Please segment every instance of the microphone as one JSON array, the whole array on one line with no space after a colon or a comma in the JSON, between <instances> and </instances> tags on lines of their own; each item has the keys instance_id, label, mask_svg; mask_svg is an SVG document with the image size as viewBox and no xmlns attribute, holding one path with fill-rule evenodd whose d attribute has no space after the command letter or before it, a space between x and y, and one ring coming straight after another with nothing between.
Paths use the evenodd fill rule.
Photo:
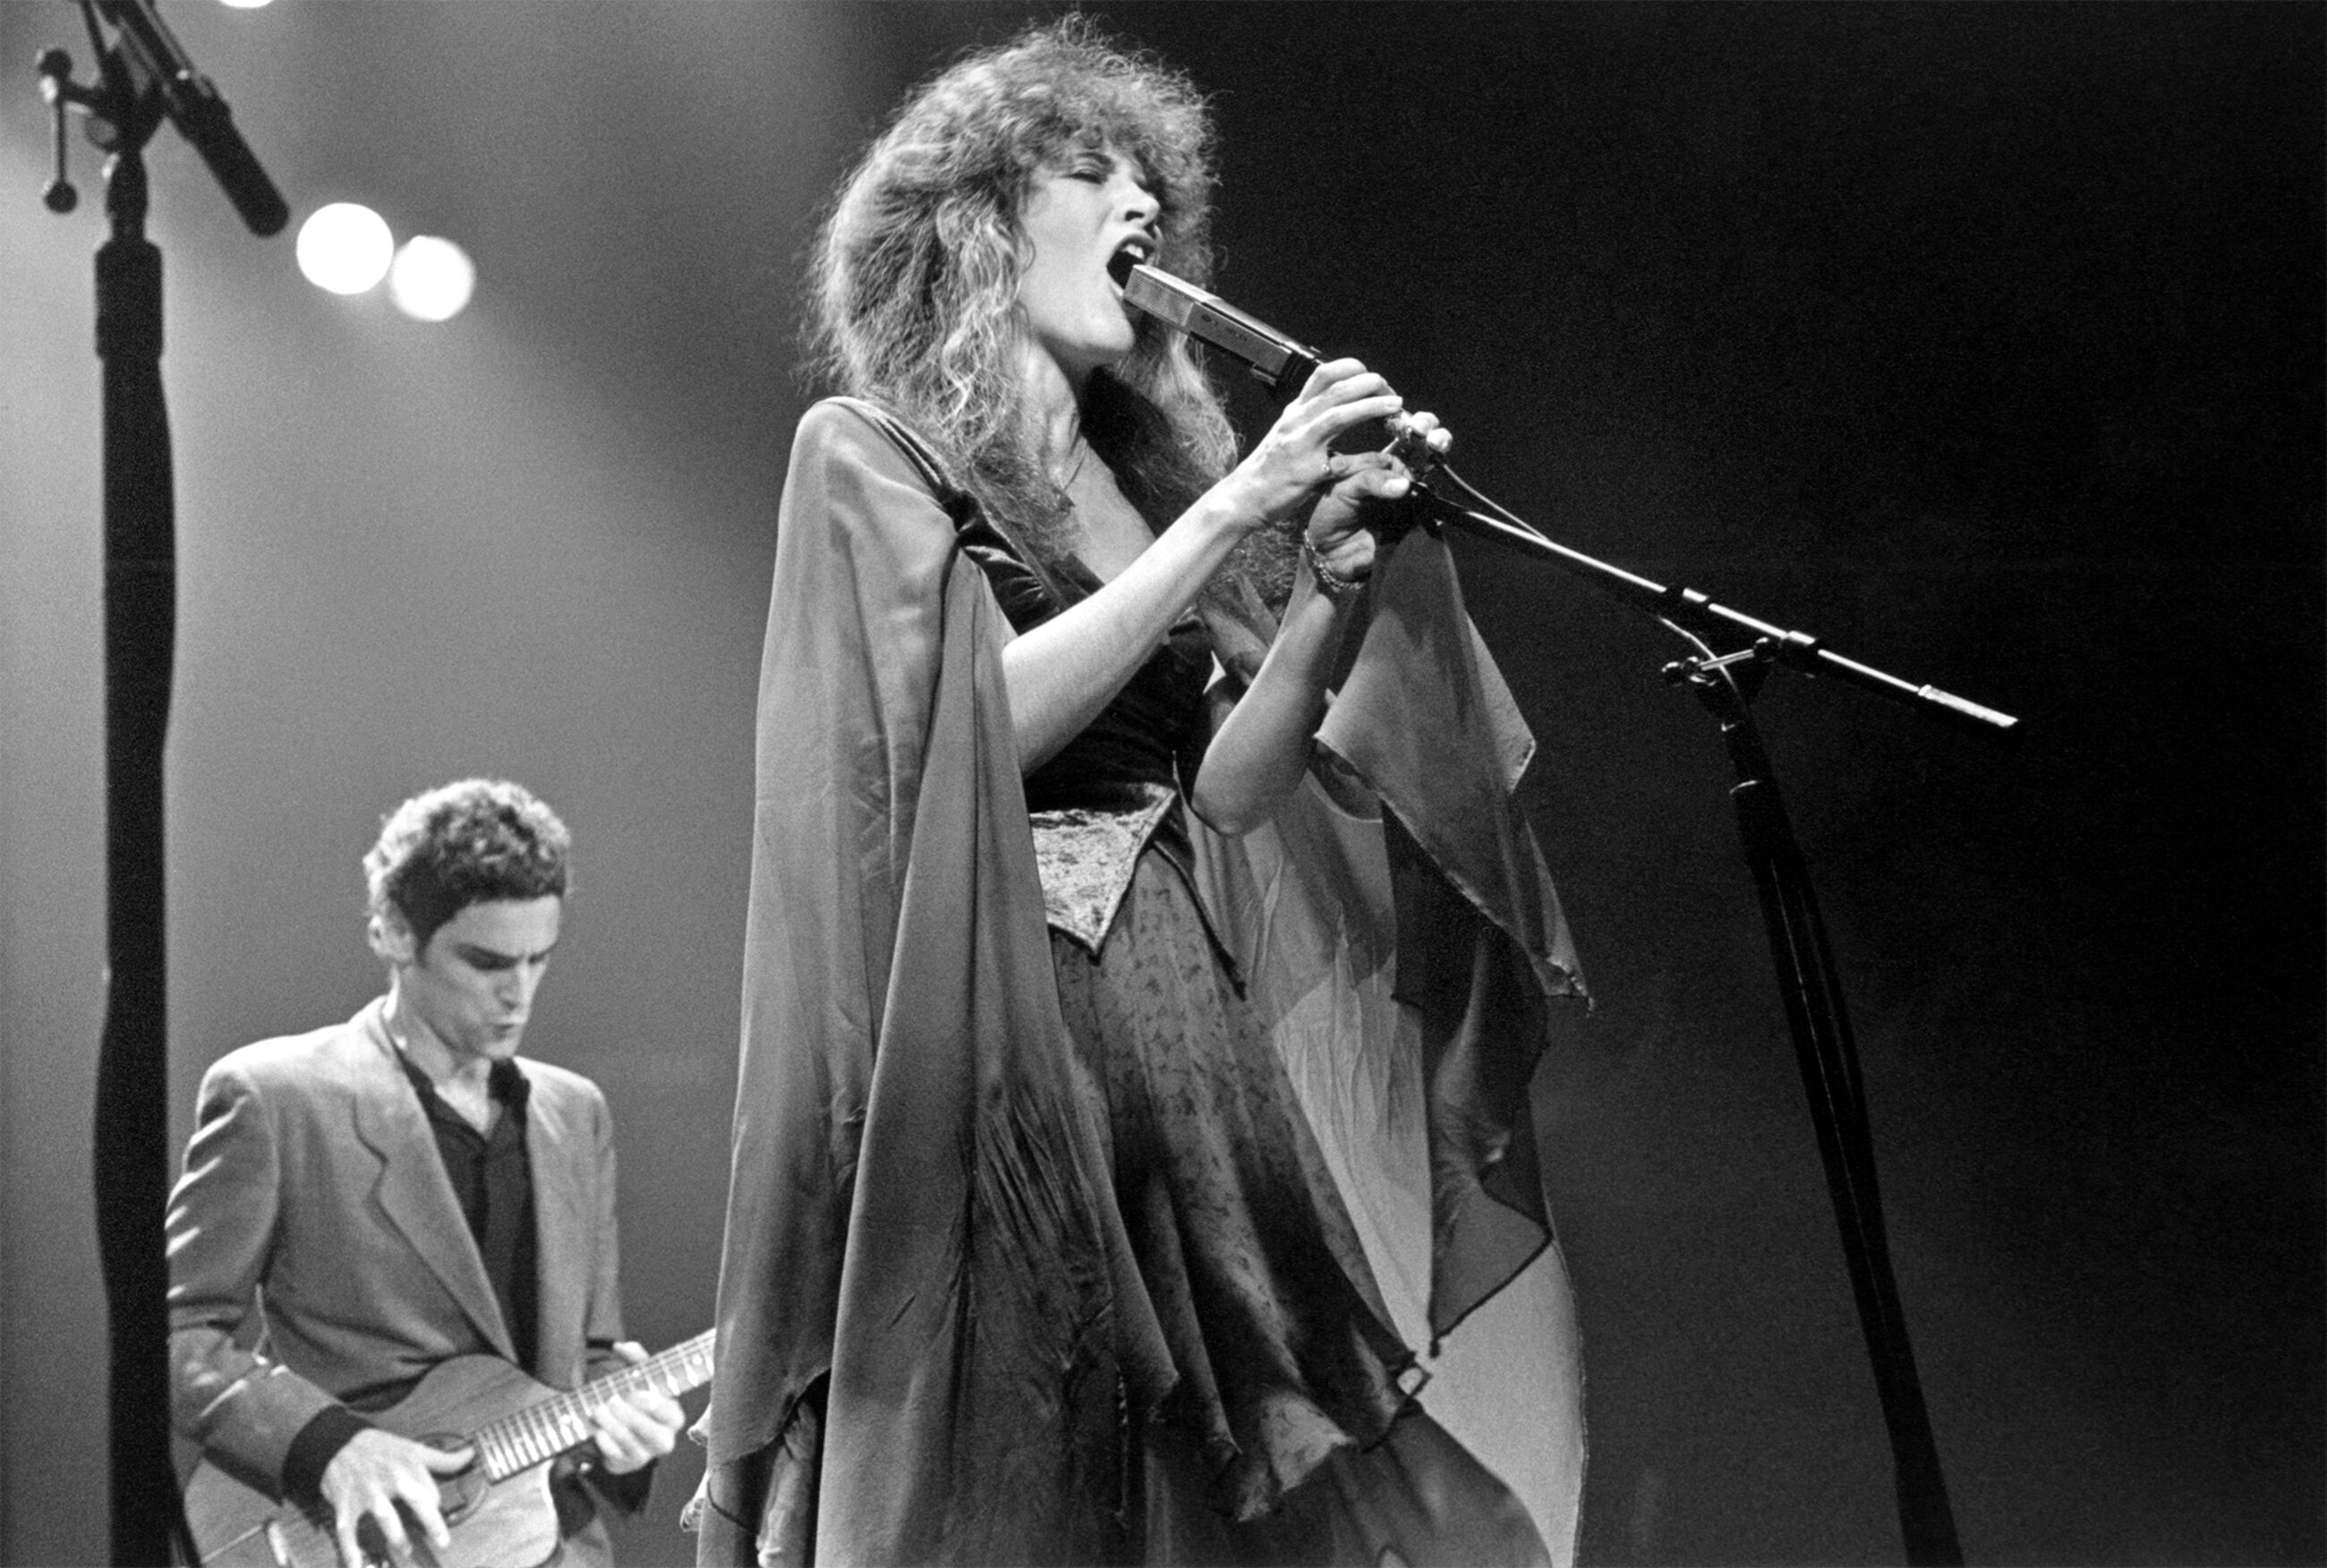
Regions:
<instances>
[{"instance_id":1,"label":"microphone","mask_svg":"<svg viewBox=\"0 0 2327 1568\"><path fill-rule=\"evenodd\" d=\"M142 72L153 80L168 115L210 170L246 225L257 235L271 235L284 229L290 216L286 202L234 125L228 106L209 79L196 71L183 49L157 14L152 0L98 0L98 8L119 32L126 49Z\"/></svg>"},{"instance_id":2,"label":"microphone","mask_svg":"<svg viewBox=\"0 0 2327 1568\"><path fill-rule=\"evenodd\" d=\"M1254 377L1268 386L1279 399L1289 402L1323 359L1320 350L1304 345L1194 285L1146 264L1132 264L1121 281L1125 299L1136 308L1248 364ZM1416 481L1441 465L1444 443L1435 445L1401 413L1374 426L1388 434L1389 443L1385 449L1405 461Z\"/></svg>"},{"instance_id":3,"label":"microphone","mask_svg":"<svg viewBox=\"0 0 2327 1568\"><path fill-rule=\"evenodd\" d=\"M1133 306L1248 364L1253 375L1285 399L1294 396L1321 362L1322 355L1192 284L1147 264L1134 264L1121 283L1125 298Z\"/></svg>"}]
</instances>

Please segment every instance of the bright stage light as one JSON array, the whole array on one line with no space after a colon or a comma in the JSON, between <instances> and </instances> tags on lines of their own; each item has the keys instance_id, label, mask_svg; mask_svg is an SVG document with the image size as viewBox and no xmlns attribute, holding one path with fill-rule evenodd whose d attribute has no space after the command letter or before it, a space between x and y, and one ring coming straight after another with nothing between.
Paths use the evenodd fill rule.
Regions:
<instances>
[{"instance_id":1,"label":"bright stage light","mask_svg":"<svg viewBox=\"0 0 2327 1568\"><path fill-rule=\"evenodd\" d=\"M269 4L271 0L221 0L222 4L231 8L243 9L254 9L262 7Z\"/></svg>"},{"instance_id":2,"label":"bright stage light","mask_svg":"<svg viewBox=\"0 0 2327 1568\"><path fill-rule=\"evenodd\" d=\"M315 285L341 294L358 294L374 286L388 271L395 249L392 236L387 223L374 211L357 203L329 203L314 212L301 227L294 249L301 272Z\"/></svg>"},{"instance_id":3,"label":"bright stage light","mask_svg":"<svg viewBox=\"0 0 2327 1568\"><path fill-rule=\"evenodd\" d=\"M448 320L466 306L473 292L477 271L468 256L455 243L435 237L416 235L398 249L388 274L388 293L396 305L411 318L434 323Z\"/></svg>"}]
</instances>

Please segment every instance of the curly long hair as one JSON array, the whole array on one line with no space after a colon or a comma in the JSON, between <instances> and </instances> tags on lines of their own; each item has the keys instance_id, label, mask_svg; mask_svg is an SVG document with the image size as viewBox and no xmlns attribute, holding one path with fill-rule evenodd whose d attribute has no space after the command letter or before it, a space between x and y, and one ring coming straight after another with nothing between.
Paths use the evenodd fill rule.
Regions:
<instances>
[{"instance_id":1,"label":"curly long hair","mask_svg":"<svg viewBox=\"0 0 2327 1568\"><path fill-rule=\"evenodd\" d=\"M1072 548L1069 500L1046 471L1018 380L1019 284L1028 254L1019 211L1033 177L1084 149L1110 148L1134 163L1160 205L1158 266L1195 282L1209 278L1213 128L1209 108L1187 79L1151 58L1117 46L1087 19L1073 15L960 59L911 94L841 187L811 264L810 345L820 369L844 390L889 406L938 446L984 507L1015 526L1034 551L1054 563ZM1095 371L1083 393L1083 434L1153 527L1161 527L1234 463L1237 443L1219 398L1182 335L1143 317L1132 352L1111 371Z\"/></svg>"}]
</instances>

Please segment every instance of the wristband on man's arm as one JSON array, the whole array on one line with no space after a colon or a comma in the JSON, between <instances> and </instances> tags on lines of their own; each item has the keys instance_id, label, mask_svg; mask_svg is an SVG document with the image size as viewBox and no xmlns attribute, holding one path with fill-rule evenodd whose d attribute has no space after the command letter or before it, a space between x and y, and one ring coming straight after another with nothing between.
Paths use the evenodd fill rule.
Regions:
<instances>
[{"instance_id":1,"label":"wristband on man's arm","mask_svg":"<svg viewBox=\"0 0 2327 1568\"><path fill-rule=\"evenodd\" d=\"M294 1437L284 1458L281 1479L285 1498L307 1509L322 1504L321 1482L331 1460L360 1432L371 1429L374 1424L343 1405L331 1405L319 1412Z\"/></svg>"}]
</instances>

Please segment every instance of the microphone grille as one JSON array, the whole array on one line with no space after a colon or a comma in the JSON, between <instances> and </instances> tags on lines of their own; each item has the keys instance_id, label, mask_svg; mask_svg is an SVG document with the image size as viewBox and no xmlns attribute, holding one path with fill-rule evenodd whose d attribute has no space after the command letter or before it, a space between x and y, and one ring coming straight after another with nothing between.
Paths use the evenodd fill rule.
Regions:
<instances>
[{"instance_id":1,"label":"microphone grille","mask_svg":"<svg viewBox=\"0 0 2327 1568\"><path fill-rule=\"evenodd\" d=\"M1124 295L1128 303L1179 330L1188 331L1196 307L1206 301L1206 294L1183 281L1150 265L1134 265L1124 285Z\"/></svg>"}]
</instances>

